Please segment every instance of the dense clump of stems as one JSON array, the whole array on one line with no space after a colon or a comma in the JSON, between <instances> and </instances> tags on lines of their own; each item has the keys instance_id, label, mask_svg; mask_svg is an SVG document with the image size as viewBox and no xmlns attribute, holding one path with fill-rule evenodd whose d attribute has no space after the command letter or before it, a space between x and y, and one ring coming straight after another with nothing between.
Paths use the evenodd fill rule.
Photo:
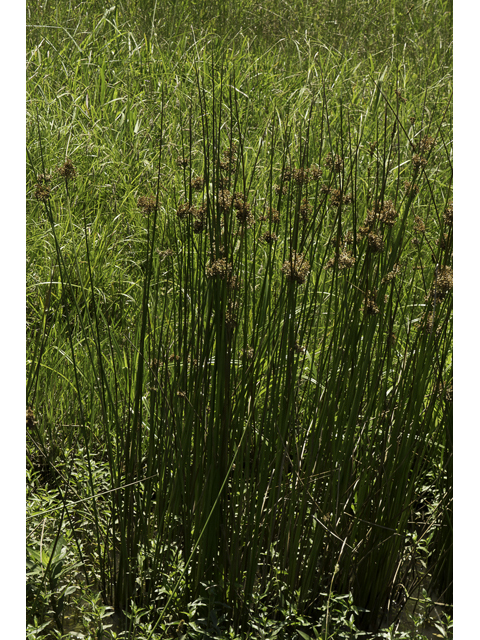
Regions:
<instances>
[{"instance_id":1,"label":"dense clump of stems","mask_svg":"<svg viewBox=\"0 0 480 640\"><path fill-rule=\"evenodd\" d=\"M153 633L183 615L192 602L204 602L210 617L222 615L238 630L247 630L253 613L265 605L273 617L291 607L310 620L326 605L326 638L332 593L352 593L359 628L373 629L399 613L403 595L422 582L451 603L452 382L452 239L450 98L421 94L422 113L411 114L399 88L402 70L391 65L367 78L361 94L345 80L331 88L332 61L310 56L306 71L286 84L261 77L260 65L280 63L271 52L253 60L248 39L239 36L230 50L221 42L186 34L182 76L175 60L147 40L143 45L122 33L105 13L96 30L104 29L110 47L130 47L128 75L142 78L142 90L119 99L115 65L85 37L73 75L66 71L74 95L82 90L81 51L93 47L97 74L82 104L79 129L72 118L63 162L52 178L48 173L56 156L47 133L49 97L32 117L32 138L39 142L28 151L29 174L35 178L30 212L32 229L27 402L42 419L27 418L31 462L41 458L58 470L83 456L87 479L78 482L70 466L66 487L58 489L63 506L53 550L65 525L81 556L87 583L96 584L105 602L127 618L135 607L148 611ZM94 163L69 141L82 131ZM94 127L101 117L109 121L103 145ZM32 619L40 609L38 591L31 607ZM178 84L161 83L165 73Z\"/></svg>"}]
</instances>

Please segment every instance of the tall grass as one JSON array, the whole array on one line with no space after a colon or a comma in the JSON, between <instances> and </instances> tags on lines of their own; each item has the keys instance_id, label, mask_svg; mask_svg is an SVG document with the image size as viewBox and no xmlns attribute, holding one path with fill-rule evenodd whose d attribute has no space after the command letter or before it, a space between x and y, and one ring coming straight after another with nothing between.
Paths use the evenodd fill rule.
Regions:
<instances>
[{"instance_id":1,"label":"tall grass","mask_svg":"<svg viewBox=\"0 0 480 640\"><path fill-rule=\"evenodd\" d=\"M275 42L287 14L272 23L264 48L252 37L262 15L259 7L223 4L207 16L209 29L178 29L194 10L189 4L165 4L162 20L151 18L160 8L141 5L137 32L120 19L131 10L121 4L100 14L94 4L86 4L94 19L74 25L72 13L60 3L54 8L68 26L63 37L44 26L31 28L27 111L29 200L27 404L35 408L28 430L30 464L48 463L64 507L49 531L57 540L65 528L82 557L86 578L119 613L148 610L152 635L179 618L192 602L205 602L211 622L220 615L245 633L255 612L286 619L289 608L314 621L334 594L353 593L359 628L373 629L399 612L398 605L417 581L419 559L426 564L423 581L451 603L451 367L452 317L451 91L445 40L431 72L422 55L422 44L402 58L395 41L379 68L363 42L349 57L297 32L295 43ZM318 5L318 20L324 25L328 4L312 3L289 28L296 30ZM406 42L404 15L390 36ZM29 605L31 621L39 612L39 591ZM85 475L72 471L80 455L85 459ZM442 3L429 3L424 11L443 12ZM219 24L246 30L222 33ZM348 43L358 25L349 22ZM410 19L422 22L419 6ZM343 4L335 20L346 20ZM321 630L328 637L328 613ZM391 3L389 21L399 7Z\"/></svg>"}]
</instances>

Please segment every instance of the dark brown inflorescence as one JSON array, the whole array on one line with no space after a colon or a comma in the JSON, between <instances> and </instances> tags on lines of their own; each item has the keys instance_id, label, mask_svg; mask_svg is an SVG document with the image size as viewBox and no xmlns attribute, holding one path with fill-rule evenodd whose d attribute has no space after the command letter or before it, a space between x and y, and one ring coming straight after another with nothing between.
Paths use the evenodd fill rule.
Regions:
<instances>
[{"instance_id":1,"label":"dark brown inflorescence","mask_svg":"<svg viewBox=\"0 0 480 640\"><path fill-rule=\"evenodd\" d=\"M250 227L254 224L254 218L251 209L250 204L245 201L245 194L236 191L234 198L233 205L236 211L236 215L237 219L240 223Z\"/></svg>"},{"instance_id":2,"label":"dark brown inflorescence","mask_svg":"<svg viewBox=\"0 0 480 640\"><path fill-rule=\"evenodd\" d=\"M350 251L343 251L338 255L338 259L336 256L330 259L325 266L324 269L328 269L333 268L337 263L340 270L351 268L356 263L356 258L352 255Z\"/></svg>"},{"instance_id":3,"label":"dark brown inflorescence","mask_svg":"<svg viewBox=\"0 0 480 640\"><path fill-rule=\"evenodd\" d=\"M328 168L333 169L335 173L340 173L343 167L343 159L338 155L333 156L331 153L328 153L325 158L325 164Z\"/></svg>"},{"instance_id":4,"label":"dark brown inflorescence","mask_svg":"<svg viewBox=\"0 0 480 640\"><path fill-rule=\"evenodd\" d=\"M137 203L138 208L146 215L150 214L155 210L156 204L156 199L151 196L142 196L138 198Z\"/></svg>"},{"instance_id":5,"label":"dark brown inflorescence","mask_svg":"<svg viewBox=\"0 0 480 640\"><path fill-rule=\"evenodd\" d=\"M369 291L366 297L365 304L364 308L367 314L374 315L378 314L380 310L376 303L376 291Z\"/></svg>"},{"instance_id":6,"label":"dark brown inflorescence","mask_svg":"<svg viewBox=\"0 0 480 640\"><path fill-rule=\"evenodd\" d=\"M204 181L203 177L198 177L191 181L191 186L193 190L198 191L202 191L204 186Z\"/></svg>"},{"instance_id":7,"label":"dark brown inflorescence","mask_svg":"<svg viewBox=\"0 0 480 640\"><path fill-rule=\"evenodd\" d=\"M444 213L444 219L445 225L449 226L453 225L453 201L450 201Z\"/></svg>"},{"instance_id":8,"label":"dark brown inflorescence","mask_svg":"<svg viewBox=\"0 0 480 640\"><path fill-rule=\"evenodd\" d=\"M272 244L278 241L278 236L274 233L265 232L260 238L261 241L270 244Z\"/></svg>"},{"instance_id":9,"label":"dark brown inflorescence","mask_svg":"<svg viewBox=\"0 0 480 640\"><path fill-rule=\"evenodd\" d=\"M401 268L399 264L397 263L393 266L393 270L385 275L382 279L382 283L389 282L395 278L400 272Z\"/></svg>"},{"instance_id":10,"label":"dark brown inflorescence","mask_svg":"<svg viewBox=\"0 0 480 640\"><path fill-rule=\"evenodd\" d=\"M64 164L58 169L58 173L67 180L74 178L76 176L76 172L74 166L72 162L69 158L67 158Z\"/></svg>"},{"instance_id":11,"label":"dark brown inflorescence","mask_svg":"<svg viewBox=\"0 0 480 640\"><path fill-rule=\"evenodd\" d=\"M282 270L288 281L300 284L304 283L310 271L310 265L303 255L293 251L290 260L285 261Z\"/></svg>"},{"instance_id":12,"label":"dark brown inflorescence","mask_svg":"<svg viewBox=\"0 0 480 640\"><path fill-rule=\"evenodd\" d=\"M26 410L26 426L27 430L32 428L37 424L35 420L35 416L33 410L29 406Z\"/></svg>"},{"instance_id":13,"label":"dark brown inflorescence","mask_svg":"<svg viewBox=\"0 0 480 640\"><path fill-rule=\"evenodd\" d=\"M436 279L434 292L437 300L442 301L453 288L453 271L452 267L446 266L437 271Z\"/></svg>"}]
</instances>

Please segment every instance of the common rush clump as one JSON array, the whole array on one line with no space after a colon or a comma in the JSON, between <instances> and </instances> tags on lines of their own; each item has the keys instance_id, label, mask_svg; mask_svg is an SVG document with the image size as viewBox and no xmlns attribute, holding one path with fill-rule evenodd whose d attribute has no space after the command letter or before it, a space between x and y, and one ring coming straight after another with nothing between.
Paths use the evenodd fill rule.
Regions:
<instances>
[{"instance_id":1,"label":"common rush clump","mask_svg":"<svg viewBox=\"0 0 480 640\"><path fill-rule=\"evenodd\" d=\"M139 3L135 13L122 1L110 9L93 0L29 5L27 40L27 256L27 384L28 532L27 612L28 638L76 632L107 637L354 637L392 634L409 596L424 587L449 617L452 598L452 371L453 223L451 144L451 17L440 0L409 7L388 1L376 12L363 0L353 9L343 3L220 3ZM435 621L447 633L452 617Z\"/></svg>"}]
</instances>

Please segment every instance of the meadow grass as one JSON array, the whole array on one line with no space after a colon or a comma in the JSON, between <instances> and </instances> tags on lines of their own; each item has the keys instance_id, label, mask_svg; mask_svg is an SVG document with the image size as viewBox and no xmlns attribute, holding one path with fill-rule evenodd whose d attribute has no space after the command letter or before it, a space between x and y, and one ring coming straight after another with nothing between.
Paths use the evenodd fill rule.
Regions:
<instances>
[{"instance_id":1,"label":"meadow grass","mask_svg":"<svg viewBox=\"0 0 480 640\"><path fill-rule=\"evenodd\" d=\"M263 638L420 637L437 601L444 607L436 629L447 637L452 627L452 99L451 2L356 2L356 12L344 2L262 3L120 2L110 8L89 0L28 5L27 9L27 636L41 637L196 638ZM398 628L401 610L422 592L424 607L409 617L418 625L412 636Z\"/></svg>"}]
</instances>

